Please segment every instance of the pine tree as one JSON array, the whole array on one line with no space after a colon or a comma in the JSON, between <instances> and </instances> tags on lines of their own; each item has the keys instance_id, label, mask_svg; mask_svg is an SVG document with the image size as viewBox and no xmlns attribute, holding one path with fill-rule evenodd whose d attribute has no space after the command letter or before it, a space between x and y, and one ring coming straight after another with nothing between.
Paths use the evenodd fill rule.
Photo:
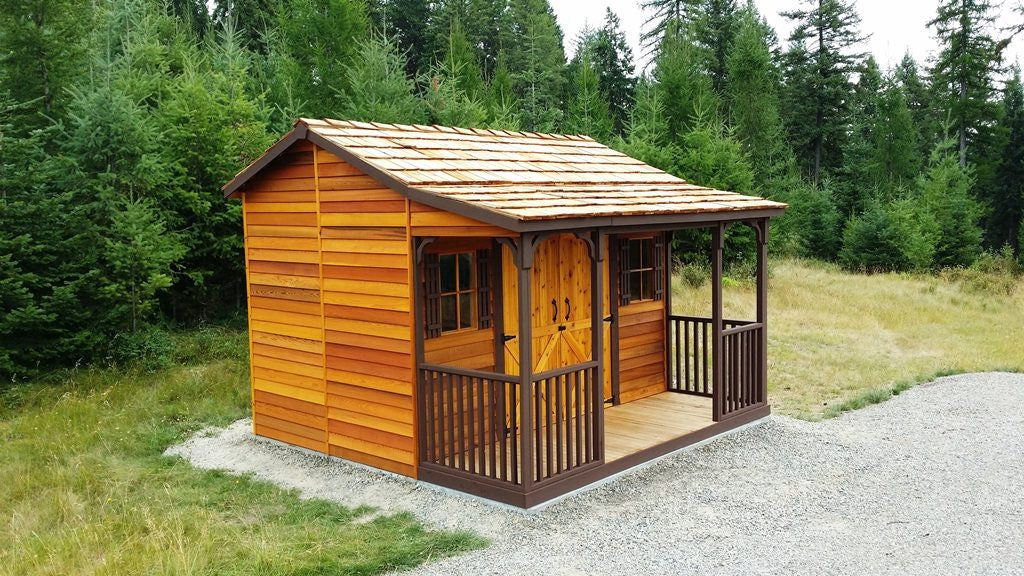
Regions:
<instances>
[{"instance_id":1,"label":"pine tree","mask_svg":"<svg viewBox=\"0 0 1024 576\"><path fill-rule=\"evenodd\" d=\"M588 135L599 141L607 141L613 131L613 121L609 112L608 103L600 88L598 74L585 51L575 65L576 72L573 79L565 130L570 133L583 134Z\"/></svg>"},{"instance_id":2,"label":"pine tree","mask_svg":"<svg viewBox=\"0 0 1024 576\"><path fill-rule=\"evenodd\" d=\"M876 177L878 171L874 163L875 157L874 134L879 121L878 115L880 94L882 83L881 72L873 55L868 57L858 71L859 78L854 87L853 95L849 106L847 137L841 150L843 164L834 170L835 200L837 207L845 219L864 211L877 192L879 183Z\"/></svg>"},{"instance_id":3,"label":"pine tree","mask_svg":"<svg viewBox=\"0 0 1024 576\"><path fill-rule=\"evenodd\" d=\"M483 83L476 60L476 55L462 31L458 18L452 21L448 45L444 58L433 66L427 76L425 84L425 96L431 122L441 125L469 127L479 127L487 121L488 112L483 96Z\"/></svg>"},{"instance_id":4,"label":"pine tree","mask_svg":"<svg viewBox=\"0 0 1024 576\"><path fill-rule=\"evenodd\" d=\"M207 4L205 0L169 0L170 10L193 34L197 38L203 38L211 26L212 22L210 13Z\"/></svg>"},{"instance_id":5,"label":"pine tree","mask_svg":"<svg viewBox=\"0 0 1024 576\"><path fill-rule=\"evenodd\" d=\"M488 85L485 104L487 109L487 117L486 126L490 128L516 131L521 130L522 120L514 90L514 83L506 65L503 52L497 57L497 63Z\"/></svg>"},{"instance_id":6,"label":"pine tree","mask_svg":"<svg viewBox=\"0 0 1024 576\"><path fill-rule=\"evenodd\" d=\"M1019 258L1024 247L1019 242L1022 233L1021 225L1024 220L1024 88L1022 88L1020 69L1015 67L1004 90L1002 122L1006 136L1000 156L1002 160L998 168L997 177L998 192L994 196L992 215L990 223L990 244L996 248L1007 244L1013 248L1015 256Z\"/></svg>"},{"instance_id":7,"label":"pine tree","mask_svg":"<svg viewBox=\"0 0 1024 576\"><path fill-rule=\"evenodd\" d=\"M677 146L671 140L667 129L668 124L664 105L659 91L650 78L642 77L637 83L634 102L630 112L628 128L626 137L615 142L614 146L624 153L665 171L673 172L676 168L676 163L679 153Z\"/></svg>"},{"instance_id":8,"label":"pine tree","mask_svg":"<svg viewBox=\"0 0 1024 576\"><path fill-rule=\"evenodd\" d=\"M931 214L930 221L934 228L926 232L935 246L934 265L939 268L968 266L976 259L981 249L982 231L978 224L980 209L970 192L974 182L973 169L959 165L957 144L951 139L940 142L930 154L928 166L917 179L918 199L923 208Z\"/></svg>"},{"instance_id":9,"label":"pine tree","mask_svg":"<svg viewBox=\"0 0 1024 576\"><path fill-rule=\"evenodd\" d=\"M406 63L405 70L408 76L414 78L427 70L434 58L432 37L429 28L430 17L432 12L429 0L380 0L375 9L377 15L374 19L378 21L378 32L395 41L400 54L404 55Z\"/></svg>"},{"instance_id":10,"label":"pine tree","mask_svg":"<svg viewBox=\"0 0 1024 576\"><path fill-rule=\"evenodd\" d=\"M766 25L751 7L741 11L733 48L727 59L726 96L727 106L736 137L739 141L754 170L758 190L763 194L777 195L794 176L795 168L792 151L788 146L780 112L779 87L779 73L773 61Z\"/></svg>"},{"instance_id":11,"label":"pine tree","mask_svg":"<svg viewBox=\"0 0 1024 576\"><path fill-rule=\"evenodd\" d=\"M653 75L659 92L659 98L665 107L669 137L677 141L695 125L695 120L698 115L716 115L719 108L718 98L713 89L710 78L702 69L699 59L699 52L688 36L677 33L674 23L665 35L658 53Z\"/></svg>"},{"instance_id":12,"label":"pine tree","mask_svg":"<svg viewBox=\"0 0 1024 576\"><path fill-rule=\"evenodd\" d=\"M932 70L933 81L941 92L945 109L949 112L957 131L960 166L966 168L968 161L975 161L983 151L969 153L969 149L978 144L983 146L987 135L986 124L996 115L994 76L1000 69L1000 47L989 31L994 22L993 3L988 0L943 0L939 5L937 15L928 25L934 29L941 51Z\"/></svg>"},{"instance_id":13,"label":"pine tree","mask_svg":"<svg viewBox=\"0 0 1024 576\"><path fill-rule=\"evenodd\" d=\"M72 86L85 66L87 36L94 13L90 2L83 0L1 0L0 5L0 76L3 80L2 89L8 92L13 101L22 104L16 110L15 126L26 131L49 124L51 118L61 118L68 102L67 89Z\"/></svg>"},{"instance_id":14,"label":"pine tree","mask_svg":"<svg viewBox=\"0 0 1024 576\"><path fill-rule=\"evenodd\" d=\"M854 50L864 39L858 31L860 20L852 5L843 0L801 0L803 8L783 14L797 25L790 37L790 46L785 55L785 89L783 95L784 108L787 112L786 121L798 162L815 183L819 181L823 173L843 166L842 151L845 143L849 108L853 90L850 78L864 55Z\"/></svg>"},{"instance_id":15,"label":"pine tree","mask_svg":"<svg viewBox=\"0 0 1024 576\"><path fill-rule=\"evenodd\" d=\"M375 33L358 44L355 62L345 67L345 79L347 87L342 107L344 115L349 119L390 123L422 123L425 117L423 102L416 97L413 82L406 75L405 61L396 45L379 34Z\"/></svg>"},{"instance_id":16,"label":"pine tree","mask_svg":"<svg viewBox=\"0 0 1024 576\"><path fill-rule=\"evenodd\" d=\"M644 31L641 36L641 45L645 58L656 59L665 41L667 35L679 35L683 33L690 22L694 20L699 9L698 0L644 0L640 5L642 10L648 14L643 24Z\"/></svg>"}]
</instances>

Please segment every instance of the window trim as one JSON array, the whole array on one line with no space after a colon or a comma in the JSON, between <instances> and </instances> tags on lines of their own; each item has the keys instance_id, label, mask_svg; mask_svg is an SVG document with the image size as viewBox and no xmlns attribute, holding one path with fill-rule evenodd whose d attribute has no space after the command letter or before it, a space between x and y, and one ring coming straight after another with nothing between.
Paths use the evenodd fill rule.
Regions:
<instances>
[{"instance_id":1,"label":"window trim","mask_svg":"<svg viewBox=\"0 0 1024 576\"><path fill-rule=\"evenodd\" d=\"M622 252L625 257L625 261L620 262L623 275L629 279L627 287L630 293L624 305L656 301L656 283L655 276L659 268L655 263L656 255L656 237L652 235L640 237L625 237L621 240L625 245ZM631 252L630 247L633 242L640 242L640 260L643 261L643 252L646 250L650 265L646 267L630 267L631 263L629 260ZM639 277L641 280L638 294L642 297L635 299L631 297L633 277ZM643 298L644 277L650 278L647 284L650 294L650 298Z\"/></svg>"}]
</instances>

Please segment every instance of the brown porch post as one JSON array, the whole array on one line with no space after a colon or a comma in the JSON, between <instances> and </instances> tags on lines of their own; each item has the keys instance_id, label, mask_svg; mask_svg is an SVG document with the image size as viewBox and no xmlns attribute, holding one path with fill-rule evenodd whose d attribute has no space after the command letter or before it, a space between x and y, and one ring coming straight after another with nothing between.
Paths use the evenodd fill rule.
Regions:
<instances>
[{"instance_id":1,"label":"brown porch post","mask_svg":"<svg viewBox=\"0 0 1024 576\"><path fill-rule=\"evenodd\" d=\"M769 221L767 218L758 221L755 228L758 242L757 253L757 300L756 321L761 324L760 339L758 343L759 349L758 383L756 403L767 402L767 263L767 249Z\"/></svg>"},{"instance_id":2,"label":"brown porch post","mask_svg":"<svg viewBox=\"0 0 1024 576\"><path fill-rule=\"evenodd\" d=\"M713 421L720 421L723 414L724 391L723 386L723 356L722 352L723 342L722 334L723 326L722 280L723 274L722 266L724 243L724 223L718 221L712 229L711 263L712 313L712 370L713 404Z\"/></svg>"},{"instance_id":3,"label":"brown porch post","mask_svg":"<svg viewBox=\"0 0 1024 576\"><path fill-rule=\"evenodd\" d=\"M524 234L520 236L516 261L518 277L518 306L519 342L520 424L519 428L520 450L521 483L524 491L529 492L534 482L533 429L532 417L533 401L532 380L533 374L532 351L532 332L531 271L534 259L534 245L537 237L533 234Z\"/></svg>"},{"instance_id":4,"label":"brown porch post","mask_svg":"<svg viewBox=\"0 0 1024 576\"><path fill-rule=\"evenodd\" d=\"M592 357L597 363L595 371L595 382L591 382L594 388L595 424L595 436L597 443L597 452L595 456L598 461L604 462L604 420L603 416L604 408L604 353L603 334L604 330L603 313L604 289L603 275L604 253L604 238L599 228L592 231L590 247L591 253L591 292L592 300L591 305Z\"/></svg>"}]
</instances>

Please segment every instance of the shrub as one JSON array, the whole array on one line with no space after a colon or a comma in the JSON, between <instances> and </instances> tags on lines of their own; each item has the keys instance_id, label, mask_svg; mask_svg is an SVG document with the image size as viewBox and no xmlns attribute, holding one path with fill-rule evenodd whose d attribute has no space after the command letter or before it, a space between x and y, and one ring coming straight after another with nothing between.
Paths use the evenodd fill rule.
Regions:
<instances>
[{"instance_id":1,"label":"shrub","mask_svg":"<svg viewBox=\"0 0 1024 576\"><path fill-rule=\"evenodd\" d=\"M699 288L709 281L711 273L710 268L707 264L697 263L689 263L683 265L678 268L680 278L685 285L695 288Z\"/></svg>"},{"instance_id":2,"label":"shrub","mask_svg":"<svg viewBox=\"0 0 1024 576\"><path fill-rule=\"evenodd\" d=\"M945 269L941 275L948 280L961 282L966 288L980 293L1007 295L1012 295L1020 284L1020 279L1024 272L1024 268L1014 257L1012 248L1007 245L997 252L985 252L971 266Z\"/></svg>"},{"instance_id":3,"label":"shrub","mask_svg":"<svg viewBox=\"0 0 1024 576\"><path fill-rule=\"evenodd\" d=\"M844 268L855 271L876 272L905 270L910 266L901 249L899 231L886 211L877 205L872 205L860 217L854 217L849 220L843 234L843 245L839 259Z\"/></svg>"},{"instance_id":4,"label":"shrub","mask_svg":"<svg viewBox=\"0 0 1024 576\"><path fill-rule=\"evenodd\" d=\"M781 227L794 238L797 255L807 257L834 260L840 248L839 237L840 216L833 199L830 187L826 184L818 186L802 184L792 190L788 198L791 207L782 218Z\"/></svg>"},{"instance_id":5,"label":"shrub","mask_svg":"<svg viewBox=\"0 0 1024 576\"><path fill-rule=\"evenodd\" d=\"M136 364L143 369L151 372L169 366L172 362L175 345L170 333L157 326L146 325L133 332L122 332L115 335L110 342L109 351L109 357L112 362L119 364Z\"/></svg>"}]
</instances>

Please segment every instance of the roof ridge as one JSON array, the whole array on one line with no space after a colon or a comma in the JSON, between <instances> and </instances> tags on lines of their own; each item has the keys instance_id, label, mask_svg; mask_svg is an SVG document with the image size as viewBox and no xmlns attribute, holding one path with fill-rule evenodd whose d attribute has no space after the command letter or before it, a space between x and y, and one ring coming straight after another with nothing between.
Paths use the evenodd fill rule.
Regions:
<instances>
[{"instance_id":1,"label":"roof ridge","mask_svg":"<svg viewBox=\"0 0 1024 576\"><path fill-rule=\"evenodd\" d=\"M411 124L373 122L366 122L354 120L344 120L329 118L312 118L300 117L294 121L293 126L301 122L314 126L329 126L355 128L371 130L375 129L380 130L396 129L401 131L435 133L439 132L453 134L488 136L494 135L519 137L542 140L559 140L592 142L601 144L589 135L551 132L505 130L493 128L470 128L458 126Z\"/></svg>"}]
</instances>

